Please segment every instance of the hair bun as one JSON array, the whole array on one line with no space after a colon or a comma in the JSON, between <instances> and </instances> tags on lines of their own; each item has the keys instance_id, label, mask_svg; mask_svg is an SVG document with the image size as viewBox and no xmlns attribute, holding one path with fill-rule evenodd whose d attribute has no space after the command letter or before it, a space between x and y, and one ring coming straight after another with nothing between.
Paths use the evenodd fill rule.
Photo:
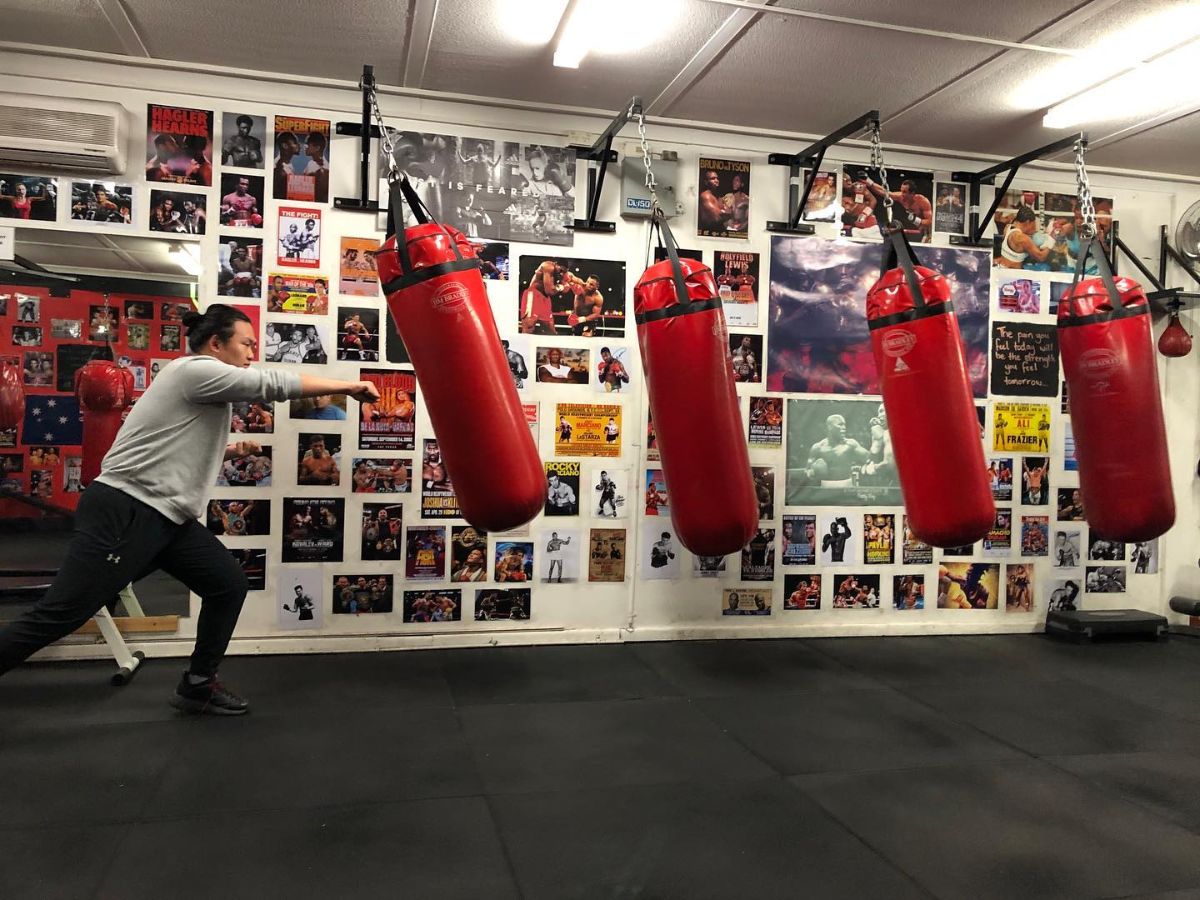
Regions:
<instances>
[{"instance_id":1,"label":"hair bun","mask_svg":"<svg viewBox=\"0 0 1200 900\"><path fill-rule=\"evenodd\" d=\"M182 315L182 323L184 327L190 330L194 327L204 318L203 314L193 310L187 312Z\"/></svg>"}]
</instances>

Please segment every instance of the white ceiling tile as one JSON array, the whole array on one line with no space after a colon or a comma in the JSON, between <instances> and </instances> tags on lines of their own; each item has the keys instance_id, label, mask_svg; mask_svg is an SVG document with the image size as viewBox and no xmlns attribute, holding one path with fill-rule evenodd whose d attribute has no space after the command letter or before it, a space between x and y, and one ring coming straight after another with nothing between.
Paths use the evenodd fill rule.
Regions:
<instances>
[{"instance_id":1,"label":"white ceiling tile","mask_svg":"<svg viewBox=\"0 0 1200 900\"><path fill-rule=\"evenodd\" d=\"M1087 4L1087 0L1007 0L1003 3L989 3L978 0L922 0L918 2L888 2L884 0L780 0L778 6L886 23L980 36L995 39L1013 41L1021 39L1062 15Z\"/></svg>"},{"instance_id":2,"label":"white ceiling tile","mask_svg":"<svg viewBox=\"0 0 1200 900\"><path fill-rule=\"evenodd\" d=\"M121 54L124 49L96 0L0 0L0 40L82 49Z\"/></svg>"}]
</instances>

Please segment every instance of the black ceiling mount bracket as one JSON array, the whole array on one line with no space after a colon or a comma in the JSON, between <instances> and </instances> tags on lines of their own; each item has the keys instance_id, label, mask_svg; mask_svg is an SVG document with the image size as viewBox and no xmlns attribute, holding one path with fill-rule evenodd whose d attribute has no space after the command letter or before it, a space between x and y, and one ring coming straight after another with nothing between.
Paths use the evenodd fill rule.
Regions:
<instances>
[{"instance_id":1,"label":"black ceiling mount bracket","mask_svg":"<svg viewBox=\"0 0 1200 900\"><path fill-rule=\"evenodd\" d=\"M1079 132L978 172L951 172L951 180L969 185L969 215L967 235L950 235L951 245L992 248L992 243L983 241L984 233L991 222L1021 166L1072 148L1081 141L1085 152L1088 144L1087 132ZM979 216L981 184L994 184L999 174L1006 174L1003 183L996 189L993 201L983 218Z\"/></svg>"},{"instance_id":2,"label":"black ceiling mount bracket","mask_svg":"<svg viewBox=\"0 0 1200 900\"><path fill-rule=\"evenodd\" d=\"M613 221L597 221L600 200L609 163L617 161L618 155L611 147L617 133L635 116L644 113L641 97L634 96L614 118L591 146L569 145L568 149L575 150L577 159L586 160L588 177L586 218L575 220L571 228L576 231L603 233L614 233L617 227ZM599 167L590 164L598 161Z\"/></svg>"},{"instance_id":3,"label":"black ceiling mount bracket","mask_svg":"<svg viewBox=\"0 0 1200 900\"><path fill-rule=\"evenodd\" d=\"M377 213L381 210L378 202L370 200L371 175L370 171L371 149L371 140L382 136L379 127L371 123L371 94L377 88L372 65L364 65L362 78L359 84L362 95L362 107L361 122L336 122L335 133L341 135L355 136L360 138L360 194L358 198L335 197L333 202L334 208L349 211Z\"/></svg>"},{"instance_id":4,"label":"black ceiling mount bracket","mask_svg":"<svg viewBox=\"0 0 1200 900\"><path fill-rule=\"evenodd\" d=\"M827 149L865 130L878 127L880 122L879 110L871 110L797 153L773 153L768 155L768 163L774 165L785 165L789 167L789 187L793 179L800 178L802 170L809 169L808 175L804 179L799 198L787 221L767 221L766 228L771 232L810 235L816 230L813 225L801 221L811 190Z\"/></svg>"},{"instance_id":5,"label":"black ceiling mount bracket","mask_svg":"<svg viewBox=\"0 0 1200 900\"><path fill-rule=\"evenodd\" d=\"M1113 273L1117 273L1116 261L1120 252L1131 261L1153 288L1146 296L1155 312L1174 313L1185 307L1194 306L1200 301L1200 292L1165 286L1168 260L1174 261L1200 286L1200 274L1187 259L1170 244L1167 235L1167 226L1160 227L1160 247L1159 270L1156 276L1124 242L1119 236L1119 223L1114 220L1111 229Z\"/></svg>"}]
</instances>

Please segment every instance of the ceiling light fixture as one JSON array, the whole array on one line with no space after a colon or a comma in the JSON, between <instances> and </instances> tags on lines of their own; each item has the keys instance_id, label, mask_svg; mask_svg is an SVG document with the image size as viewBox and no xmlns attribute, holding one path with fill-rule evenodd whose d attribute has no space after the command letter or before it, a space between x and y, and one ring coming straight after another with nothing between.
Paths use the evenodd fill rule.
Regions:
<instances>
[{"instance_id":1,"label":"ceiling light fixture","mask_svg":"<svg viewBox=\"0 0 1200 900\"><path fill-rule=\"evenodd\" d=\"M563 12L554 53L554 66L576 69L588 54L606 55L625 54L645 48L670 30L675 24L682 9L681 0L573 0Z\"/></svg>"},{"instance_id":2,"label":"ceiling light fixture","mask_svg":"<svg viewBox=\"0 0 1200 900\"><path fill-rule=\"evenodd\" d=\"M200 260L200 251L198 245L189 243L189 244L174 244L169 252L170 258L183 270L192 276L199 277L203 272L203 266Z\"/></svg>"}]
</instances>

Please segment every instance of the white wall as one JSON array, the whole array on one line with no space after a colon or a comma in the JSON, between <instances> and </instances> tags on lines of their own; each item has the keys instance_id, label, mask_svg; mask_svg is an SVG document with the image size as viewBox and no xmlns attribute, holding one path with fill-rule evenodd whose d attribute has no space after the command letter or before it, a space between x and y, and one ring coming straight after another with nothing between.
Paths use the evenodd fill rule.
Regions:
<instances>
[{"instance_id":1,"label":"white wall","mask_svg":"<svg viewBox=\"0 0 1200 900\"><path fill-rule=\"evenodd\" d=\"M737 585L738 562L731 556L727 580L694 579L686 552L680 580L643 582L634 565L641 529L660 524L639 515L640 491L630 492L629 540L625 584L556 586L534 584L533 620L526 624L471 622L470 590L465 591L464 622L448 625L403 625L400 617L399 583L394 614L356 617L327 615L321 632L281 632L275 623L278 570L281 497L306 493L347 496L346 563L323 565L325 583L334 572L385 571L381 563L356 563L358 518L365 495L351 494L348 487L296 489L291 464L300 425L279 414L275 434L276 486L257 491L274 499L267 591L249 595L233 652L311 651L707 637L1037 631L1043 621L1050 569L1048 559L1037 560L1037 614L1007 614L1003 608L986 611L937 610L935 565L923 567L927 587L926 610L899 612L890 608L890 577L899 567L878 567L886 586L879 611L831 609L832 577L827 571L820 612L785 612L782 608L783 566L776 564L775 609L771 617L722 618L719 588ZM140 173L147 102L215 109L257 114L303 114L356 122L362 101L354 86L325 83L313 86L298 79L84 59L0 51L0 70L9 91L115 100L128 110L130 167L124 180L134 183L143 223L149 190ZM1179 516L1175 528L1162 540L1161 575L1131 577L1126 595L1086 595L1090 608L1133 606L1162 613L1171 594L1200 595L1197 540L1200 506L1195 479L1198 355L1161 363ZM714 249L749 250L762 254L759 330L765 334L770 247L765 220L784 218L786 169L766 164L767 153L800 148L803 136L748 133L732 128L706 132L677 123L651 125L652 143L679 151L681 183L692 183L698 155L724 155L754 162L751 238L745 243L695 237L695 187L685 193L686 212L675 225L682 245L704 250L710 262ZM559 144L601 131L603 120L575 113L523 109L386 93L381 100L389 124L421 131L487 130L489 135ZM1114 198L1122 236L1144 259L1156 260L1158 227L1170 224L1200 195L1200 185L1106 171L1092 173L1094 192ZM575 257L626 260L628 296L644 265L646 226L617 219L618 181L612 178L599 217L619 220L617 235L579 234L567 253ZM323 273L335 276L337 237L376 235L374 217L337 211L325 209ZM641 437L647 409L643 390L622 396L625 416L625 453L619 464L638 476L645 467ZM535 385L526 396L541 402L543 459L551 458L554 402L593 402L600 396L585 389ZM357 195L357 138L334 138L331 196ZM888 152L889 164L942 171L985 167L955 155L909 149ZM1073 193L1071 170L1063 166L1033 165L1026 169L1013 186ZM215 188L209 189L210 231L201 241L207 264L199 296L214 300L218 232ZM489 292L501 330L512 333L520 284L489 281ZM776 466L776 530L783 512L785 451L752 450L752 462ZM1062 472L1062 417L1054 400L1053 486L1077 485L1074 474ZM154 654L187 652L195 619L188 619L177 638L156 643ZM273 261L274 202L267 200L265 273ZM356 443L352 404L351 419L341 424L347 466ZM855 145L830 152L836 160L866 161L865 149ZM104 655L103 647L74 647L48 650L51 655ZM328 372L335 377L356 378L357 364L333 362ZM512 245L513 277L520 254L544 252L539 246ZM424 409L419 410L417 465L421 438L431 436ZM408 510L420 504L417 494L405 498L407 523L419 522ZM764 392L761 386L739 385L745 413L746 395ZM631 314L625 344L637 355ZM45 227L71 229L63 203L59 222ZM243 538L229 543L261 547L263 539ZM577 527L606 526L581 514ZM241 489L214 489L213 496L244 494ZM1019 529L1020 504L1014 502L1014 531ZM588 339L567 339L559 343L589 346ZM532 523L535 537L544 524Z\"/></svg>"}]
</instances>

